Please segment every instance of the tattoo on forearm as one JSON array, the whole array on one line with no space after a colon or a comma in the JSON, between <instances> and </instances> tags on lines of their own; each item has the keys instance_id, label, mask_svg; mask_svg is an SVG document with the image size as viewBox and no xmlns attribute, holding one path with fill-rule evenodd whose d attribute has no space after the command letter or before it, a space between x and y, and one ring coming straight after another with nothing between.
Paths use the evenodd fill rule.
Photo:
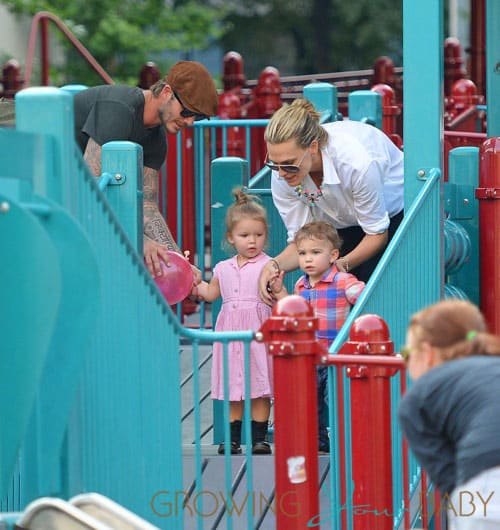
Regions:
<instances>
[{"instance_id":1,"label":"tattoo on forearm","mask_svg":"<svg viewBox=\"0 0 500 530\"><path fill-rule=\"evenodd\" d=\"M168 226L158 209L158 172L152 168L144 167L143 183L144 205L144 233L150 238L159 243L166 245L169 250L180 252L180 250L174 239Z\"/></svg>"},{"instance_id":2,"label":"tattoo on forearm","mask_svg":"<svg viewBox=\"0 0 500 530\"><path fill-rule=\"evenodd\" d=\"M95 176L101 176L101 146L95 142L92 138L89 138L84 154L84 158L91 172Z\"/></svg>"}]
</instances>

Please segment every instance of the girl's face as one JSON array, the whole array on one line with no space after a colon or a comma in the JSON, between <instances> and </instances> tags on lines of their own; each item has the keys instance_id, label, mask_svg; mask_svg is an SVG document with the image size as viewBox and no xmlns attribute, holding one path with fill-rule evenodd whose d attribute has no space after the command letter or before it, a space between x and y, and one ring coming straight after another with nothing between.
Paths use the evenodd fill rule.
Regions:
<instances>
[{"instance_id":1,"label":"girl's face","mask_svg":"<svg viewBox=\"0 0 500 530\"><path fill-rule=\"evenodd\" d=\"M297 243L298 256L300 269L308 275L311 283L314 284L321 279L325 272L329 269L331 265L339 256L339 250L334 248L330 241L313 238L304 238Z\"/></svg>"},{"instance_id":2,"label":"girl's face","mask_svg":"<svg viewBox=\"0 0 500 530\"><path fill-rule=\"evenodd\" d=\"M265 223L260 220L249 218L243 218L233 225L233 227L227 238L229 243L233 245L240 256L246 260L255 257L261 253L265 245L267 237L267 231Z\"/></svg>"},{"instance_id":3,"label":"girl's face","mask_svg":"<svg viewBox=\"0 0 500 530\"><path fill-rule=\"evenodd\" d=\"M289 140L280 144L267 144L268 153L267 164L273 169L278 170L279 177L287 182L289 186L294 187L298 186L310 172L312 163L312 154L317 148L317 142L313 142L311 146L305 149L298 146L295 140Z\"/></svg>"}]
</instances>

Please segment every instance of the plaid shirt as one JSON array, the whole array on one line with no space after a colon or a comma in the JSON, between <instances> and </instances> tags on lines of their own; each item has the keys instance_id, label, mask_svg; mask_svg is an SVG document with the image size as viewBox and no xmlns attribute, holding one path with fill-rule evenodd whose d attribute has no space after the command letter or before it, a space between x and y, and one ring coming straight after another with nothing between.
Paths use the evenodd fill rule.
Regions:
<instances>
[{"instance_id":1,"label":"plaid shirt","mask_svg":"<svg viewBox=\"0 0 500 530\"><path fill-rule=\"evenodd\" d=\"M319 328L317 332L317 338L323 343L325 347L329 347L349 314L351 308L366 285L350 273L339 272L335 265L332 266L315 285L311 286L308 275L302 276L295 284L294 292L307 300L313 308L316 315L319 319Z\"/></svg>"}]
</instances>

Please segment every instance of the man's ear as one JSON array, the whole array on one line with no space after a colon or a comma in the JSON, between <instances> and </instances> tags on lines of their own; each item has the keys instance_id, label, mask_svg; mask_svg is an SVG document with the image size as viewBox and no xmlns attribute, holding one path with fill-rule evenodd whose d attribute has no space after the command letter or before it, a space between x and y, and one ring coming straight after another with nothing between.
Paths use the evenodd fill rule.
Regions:
<instances>
[{"instance_id":1,"label":"man's ear","mask_svg":"<svg viewBox=\"0 0 500 530\"><path fill-rule=\"evenodd\" d=\"M311 154L317 154L319 150L319 143L317 139L316 139L312 141L309 147Z\"/></svg>"},{"instance_id":2,"label":"man's ear","mask_svg":"<svg viewBox=\"0 0 500 530\"><path fill-rule=\"evenodd\" d=\"M160 97L162 97L168 100L168 99L172 99L170 98L175 96L172 89L170 85L166 84L163 88L160 94Z\"/></svg>"}]
</instances>

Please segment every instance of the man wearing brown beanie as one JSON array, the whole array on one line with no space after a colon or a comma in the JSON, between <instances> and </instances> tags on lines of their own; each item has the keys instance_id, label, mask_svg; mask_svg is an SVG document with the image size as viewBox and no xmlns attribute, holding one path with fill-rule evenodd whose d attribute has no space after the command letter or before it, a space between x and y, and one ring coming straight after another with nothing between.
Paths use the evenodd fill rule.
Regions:
<instances>
[{"instance_id":1,"label":"man wearing brown beanie","mask_svg":"<svg viewBox=\"0 0 500 530\"><path fill-rule=\"evenodd\" d=\"M208 70L198 62L180 61L174 64L165 78L158 81L147 90L123 85L108 85L89 88L77 94L74 99L76 140L92 173L98 177L101 173L101 145L111 141L132 141L142 146L144 161L143 187L144 191L144 255L146 263L152 275L161 275L159 256L168 263L167 250L180 251L165 220L158 209L159 170L164 162L167 150L166 131L175 134L188 125L216 114L218 102L216 87ZM196 284L201 280L201 272L193 266Z\"/></svg>"}]
</instances>

